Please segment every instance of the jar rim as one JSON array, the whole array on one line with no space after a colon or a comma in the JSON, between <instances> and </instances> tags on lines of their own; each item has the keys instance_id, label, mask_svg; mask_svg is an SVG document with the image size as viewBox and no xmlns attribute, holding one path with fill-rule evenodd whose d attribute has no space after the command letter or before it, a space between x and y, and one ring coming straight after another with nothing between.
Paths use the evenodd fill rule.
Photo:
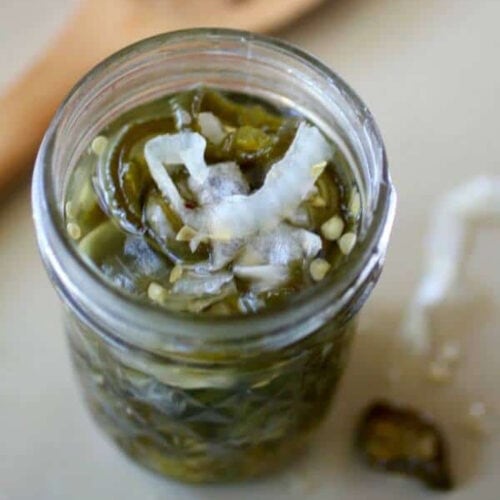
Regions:
<instances>
[{"instance_id":1,"label":"jar rim","mask_svg":"<svg viewBox=\"0 0 500 500\"><path fill-rule=\"evenodd\" d=\"M37 157L33 179L32 200L33 214L41 256L55 287L78 317L98 331L104 332L117 342L124 342L155 350L169 349L190 350L194 347L210 350L230 345L258 345L272 348L293 343L321 325L325 317L331 317L343 307L361 284L365 282L384 257L395 212L395 192L389 175L387 158L382 138L371 112L349 85L327 66L307 52L293 45L274 38L237 30L217 28L196 28L160 34L137 42L113 54L99 64L78 82L60 106L44 138ZM350 266L341 266L319 283L287 298L282 305L260 311L256 314L221 317L174 312L142 301L111 284L85 263L67 236L61 223L61 213L51 176L50 166L54 158L55 138L66 108L81 89L106 72L109 67L126 61L130 55L138 52L145 53L172 43L197 40L205 42L227 40L258 45L281 52L307 65L341 91L370 125L381 154L381 171L378 197L371 222L364 237L350 255ZM92 295L86 292L92 288Z\"/></svg>"}]
</instances>

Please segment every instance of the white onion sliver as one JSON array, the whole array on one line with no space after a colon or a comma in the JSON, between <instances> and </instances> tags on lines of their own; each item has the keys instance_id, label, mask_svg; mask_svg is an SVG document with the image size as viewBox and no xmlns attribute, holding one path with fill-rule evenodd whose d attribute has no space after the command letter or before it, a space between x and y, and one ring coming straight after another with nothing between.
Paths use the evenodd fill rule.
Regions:
<instances>
[{"instance_id":1,"label":"white onion sliver","mask_svg":"<svg viewBox=\"0 0 500 500\"><path fill-rule=\"evenodd\" d=\"M206 274L198 274L191 272L185 273L185 274L173 284L172 291L177 294L197 296L214 295L219 293L225 285L229 284L233 279L233 275L227 272L223 272Z\"/></svg>"},{"instance_id":2,"label":"white onion sliver","mask_svg":"<svg viewBox=\"0 0 500 500\"><path fill-rule=\"evenodd\" d=\"M212 242L212 249L211 264L210 266L211 270L217 270L221 269L232 261L240 251L243 244L243 240L234 240L227 242L218 242L216 241Z\"/></svg>"},{"instance_id":3,"label":"white onion sliver","mask_svg":"<svg viewBox=\"0 0 500 500\"><path fill-rule=\"evenodd\" d=\"M223 199L236 194L248 194L249 190L249 186L238 165L233 162L224 162L213 165L208 168L208 175L203 183L199 183L190 178L188 182L189 187L196 196L199 203L203 205L220 203Z\"/></svg>"},{"instance_id":4,"label":"white onion sliver","mask_svg":"<svg viewBox=\"0 0 500 500\"><path fill-rule=\"evenodd\" d=\"M248 196L237 195L226 198L220 203L212 207L208 214L208 233L211 238L223 240L248 237L260 231L274 228L286 217L296 211L301 202L305 199L313 188L316 180L321 173L321 169L313 169L312 167L330 158L332 154L332 147L317 128L303 123L299 127L294 140L288 151L282 159L272 166L266 177L264 184L260 189Z\"/></svg>"},{"instance_id":5,"label":"white onion sliver","mask_svg":"<svg viewBox=\"0 0 500 500\"><path fill-rule=\"evenodd\" d=\"M452 301L459 294L468 290L463 282L463 269L467 267L467 262L470 257L469 246L479 234L478 227L484 222L500 221L500 177L478 177L454 189L443 196L439 204L433 212L431 224L426 240L426 254L424 258L424 273L408 307L402 326L402 335L417 352L428 352L432 345L432 312L446 300Z\"/></svg>"},{"instance_id":6,"label":"white onion sliver","mask_svg":"<svg viewBox=\"0 0 500 500\"><path fill-rule=\"evenodd\" d=\"M253 292L257 293L272 290L289 280L289 270L288 266L272 265L266 265L246 266L236 265L233 269L234 275L240 278L251 280L252 284L251 288Z\"/></svg>"},{"instance_id":7,"label":"white onion sliver","mask_svg":"<svg viewBox=\"0 0 500 500\"><path fill-rule=\"evenodd\" d=\"M200 127L202 135L208 139L208 140L217 145L220 144L226 135L223 127L220 121L213 113L209 112L201 112L198 116L198 123Z\"/></svg>"},{"instance_id":8,"label":"white onion sliver","mask_svg":"<svg viewBox=\"0 0 500 500\"><path fill-rule=\"evenodd\" d=\"M197 228L201 225L198 214L191 210L187 210L183 199L169 174L172 166L182 164L186 166L192 180L199 185L203 184L208 177L209 170L204 159L204 153L206 146L206 140L198 133L184 131L176 134L167 134L158 136L148 141L145 146L144 153L151 174L162 194L173 206L176 211L184 222Z\"/></svg>"},{"instance_id":9,"label":"white onion sliver","mask_svg":"<svg viewBox=\"0 0 500 500\"><path fill-rule=\"evenodd\" d=\"M304 229L298 228L282 223L272 231L261 234L250 240L246 247L241 259L244 259L249 255L259 255L262 262L275 265L287 265L294 261L302 259L310 259L316 256L322 248L322 240L318 235Z\"/></svg>"},{"instance_id":10,"label":"white onion sliver","mask_svg":"<svg viewBox=\"0 0 500 500\"><path fill-rule=\"evenodd\" d=\"M294 234L300 242L304 253L306 258L313 258L321 251L322 247L322 241L321 237L317 234L313 232L303 229L295 229Z\"/></svg>"}]
</instances>

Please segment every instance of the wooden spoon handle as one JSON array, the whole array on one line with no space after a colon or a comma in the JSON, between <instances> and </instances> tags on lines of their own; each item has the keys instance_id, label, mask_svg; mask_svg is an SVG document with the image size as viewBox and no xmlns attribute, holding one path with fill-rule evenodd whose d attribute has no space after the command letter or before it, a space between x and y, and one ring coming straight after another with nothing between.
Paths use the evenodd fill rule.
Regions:
<instances>
[{"instance_id":1,"label":"wooden spoon handle","mask_svg":"<svg viewBox=\"0 0 500 500\"><path fill-rule=\"evenodd\" d=\"M257 31L266 30L298 15L322 0L274 0L270 11L269 0L248 0L242 3L231 0L206 0L202 2L181 0L83 0L80 7L65 30L36 65L32 68L5 93L0 96L0 192L31 167L41 140L54 113L64 97L81 76L101 60L122 47L147 36L171 30L203 25L223 25Z\"/></svg>"},{"instance_id":2,"label":"wooden spoon handle","mask_svg":"<svg viewBox=\"0 0 500 500\"><path fill-rule=\"evenodd\" d=\"M95 3L87 2L77 11L68 26L43 57L3 94L0 99L0 192L16 179L25 174L31 166L44 133L53 115L63 98L82 75L100 60L121 46L126 42L116 30L112 30L103 21L107 12L96 12ZM117 26L121 24L116 19L117 13L112 12Z\"/></svg>"}]
</instances>

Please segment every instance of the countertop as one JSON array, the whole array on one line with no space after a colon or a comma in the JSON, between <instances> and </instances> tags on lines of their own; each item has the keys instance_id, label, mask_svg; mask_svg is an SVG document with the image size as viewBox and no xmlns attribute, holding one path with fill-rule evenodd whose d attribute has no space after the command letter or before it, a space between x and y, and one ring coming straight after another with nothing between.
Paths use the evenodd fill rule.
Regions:
<instances>
[{"instance_id":1,"label":"countertop","mask_svg":"<svg viewBox=\"0 0 500 500\"><path fill-rule=\"evenodd\" d=\"M371 472L358 462L351 448L352 431L361 408L374 398L388 394L418 404L438 416L450 441L457 488L446 498L494 500L499 498L500 443L494 434L484 439L470 437L460 426L461 416L476 396L493 407L500 404L500 396L496 388L500 374L495 353L500 348L499 327L479 328L479 318L470 317L474 338L460 381L443 388L419 383L388 388L387 369L391 363L388 347L398 333L400 317L417 283L421 269L426 228L434 206L447 190L479 174L500 175L498 124L500 109L500 67L498 63L500 2L494 0L333 0L277 35L307 49L333 67L359 93L374 113L386 142L393 179L400 195L397 216L384 275L365 309L353 354L334 408L306 454L282 474L241 485L189 487L154 476L125 459L93 425L80 400L66 350L58 301L37 255L30 211L28 184L1 200L0 233L0 499L5 500L196 499L333 499L419 499L435 497L415 483ZM68 0L0 0L0 88L8 83L40 52L75 4ZM498 246L489 242L476 257L486 271L481 279L487 283L498 266Z\"/></svg>"}]
</instances>

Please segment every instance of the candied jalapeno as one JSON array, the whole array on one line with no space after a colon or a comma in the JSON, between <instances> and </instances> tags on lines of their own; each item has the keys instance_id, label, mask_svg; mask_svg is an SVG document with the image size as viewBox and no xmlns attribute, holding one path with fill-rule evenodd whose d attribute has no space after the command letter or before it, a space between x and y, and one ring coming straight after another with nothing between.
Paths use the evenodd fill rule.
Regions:
<instances>
[{"instance_id":1,"label":"candied jalapeno","mask_svg":"<svg viewBox=\"0 0 500 500\"><path fill-rule=\"evenodd\" d=\"M122 254L124 235L133 234L143 238L151 250L165 256L161 283L156 271L149 276L153 294L145 294L141 285L141 296L163 306L177 309L179 305L171 276L181 279L198 268L231 273L240 265L239 256L245 252L245 242L211 242L183 219L190 213L195 214L201 207L199 187L182 165L173 165L167 168L172 183L182 199L183 213L179 213L154 179L145 156L145 147L151 139L177 136L182 144L181 134L194 134L203 139L205 147L204 158L210 172L225 168L228 174L212 174L208 188L217 190L220 184L221 196L202 195L213 201L232 192L252 195L263 187L273 166L287 158L297 138L299 127L306 120L293 110L276 108L253 97L233 93L225 95L211 89L199 88L190 91L165 97L127 112L106 127L94 141L89 155L85 156L72 177L82 180L82 192L78 192L78 182L73 182L74 188L68 192L68 205L90 195L94 203L87 212L80 210L72 215L70 230L77 235L79 223L86 229L88 219L95 219L94 227L101 223L94 236L87 238L82 248L90 258L101 255L102 251L94 251L89 247L104 244L115 234L118 241L107 246L115 252L114 261L122 266L124 275L133 275L135 268ZM279 303L286 297L312 285L346 260L346 253L338 241L323 237L321 226L333 216L342 218L344 230L356 234L358 219L349 213L349 197L358 190L350 177L349 167L340 151L332 143L331 151L325 154L321 172L309 196L301 201L296 211L282 219L291 232L298 228L315 233L322 238L321 249L315 256L325 262L321 276L313 271L311 259L290 254L286 263L274 250L266 257L256 258L255 265L272 264L275 276L286 273L288 277L266 285L252 283L252 272L243 277L234 274L235 293L239 293L243 301L238 302L234 294L220 294L220 304L205 299L205 310L211 314L247 313ZM101 257L93 262L109 277L109 265L104 271ZM134 279L117 279L113 271L113 284L128 283ZM103 213L114 220L114 224L103 224ZM285 247L293 242L288 238L277 244ZM174 270L174 266L185 266L188 271ZM148 282L148 277L141 274L141 282ZM117 234L116 227L120 227L124 234ZM253 307L243 306L249 299ZM186 302L186 311L194 307ZM127 287L128 292L138 287ZM91 215L97 210L98 216Z\"/></svg>"},{"instance_id":2,"label":"candied jalapeno","mask_svg":"<svg viewBox=\"0 0 500 500\"><path fill-rule=\"evenodd\" d=\"M192 481L232 480L270 471L292 457L325 413L346 359L354 319L377 279L383 263L394 210L394 197L383 144L372 116L352 90L332 72L300 50L254 35L224 30L193 30L159 36L122 51L94 70L64 102L40 149L33 182L33 209L41 255L66 309L70 348L85 397L97 421L114 440L138 462L159 472ZM123 183L129 198L121 200L125 218L132 214L140 228L125 229L111 214L104 198L96 196L96 165L105 159L128 126L157 119L171 119L176 129L146 140L144 158L154 183L148 187L144 173L126 170L131 184ZM241 127L255 127L272 140L271 149L252 152L224 149ZM326 180L338 184L339 200L329 205L318 193ZM348 232L337 239L339 221L328 224L325 236L320 228L333 217L339 217ZM93 208L84 217L71 201L90 200L76 206ZM201 100L214 89L199 87L200 83L225 88ZM79 191L85 183L90 189L79 199ZM141 147L129 150L141 160ZM227 118L216 116L216 107L222 108ZM195 257L190 263L182 251L186 250ZM347 169L337 159L345 153ZM158 210L159 196L167 206ZM190 146L182 159L182 144Z\"/></svg>"},{"instance_id":3,"label":"candied jalapeno","mask_svg":"<svg viewBox=\"0 0 500 500\"><path fill-rule=\"evenodd\" d=\"M449 470L447 448L444 438L441 432L430 418L411 408L398 407L385 401L379 401L370 406L366 411L360 422L356 439L358 448L366 462L373 467L386 471L399 473L414 477L425 483L429 488L439 490L451 490L453 485Z\"/></svg>"},{"instance_id":4,"label":"candied jalapeno","mask_svg":"<svg viewBox=\"0 0 500 500\"><path fill-rule=\"evenodd\" d=\"M352 321L339 331L329 325L298 344L265 356L250 357L216 356L201 352L188 356L157 357L106 343L81 323L67 317L67 326L74 364L86 393L89 406L96 419L127 454L157 472L192 482L232 481L271 472L282 463L291 460L302 447L308 434L315 429L328 409L334 389L344 369L354 329Z\"/></svg>"}]
</instances>

